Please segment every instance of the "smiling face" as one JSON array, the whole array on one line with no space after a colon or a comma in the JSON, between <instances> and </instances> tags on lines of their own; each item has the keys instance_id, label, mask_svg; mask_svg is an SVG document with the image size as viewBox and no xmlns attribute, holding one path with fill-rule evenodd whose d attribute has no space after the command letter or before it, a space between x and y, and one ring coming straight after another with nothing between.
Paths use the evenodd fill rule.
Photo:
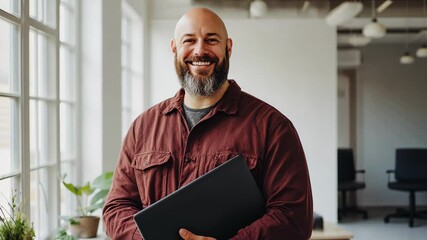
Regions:
<instances>
[{"instance_id":1,"label":"smiling face","mask_svg":"<svg viewBox=\"0 0 427 240\"><path fill-rule=\"evenodd\" d=\"M201 8L197 8L191 10L178 21L175 31L175 37L171 42L171 48L175 55L175 67L182 87L190 94L195 95L208 96L213 94L224 82L227 78L229 66L229 57L231 53L232 43L231 39L229 39L223 22L216 14L207 9Z\"/></svg>"}]
</instances>

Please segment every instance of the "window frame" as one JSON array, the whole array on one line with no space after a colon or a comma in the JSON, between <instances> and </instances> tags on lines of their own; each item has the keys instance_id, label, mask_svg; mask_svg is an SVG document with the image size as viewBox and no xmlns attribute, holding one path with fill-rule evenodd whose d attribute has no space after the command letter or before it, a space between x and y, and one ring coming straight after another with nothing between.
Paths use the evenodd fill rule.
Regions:
<instances>
[{"instance_id":1,"label":"window frame","mask_svg":"<svg viewBox=\"0 0 427 240\"><path fill-rule=\"evenodd\" d=\"M145 104L144 77L145 68L144 67L143 50L145 29L144 20L127 0L121 1L121 84L122 88L121 107L121 114L122 124L121 128L122 138L126 135L128 129L133 121L143 110Z\"/></svg>"},{"instance_id":2,"label":"window frame","mask_svg":"<svg viewBox=\"0 0 427 240\"><path fill-rule=\"evenodd\" d=\"M77 80L80 73L77 61L79 57L78 34L78 19L80 12L79 0L74 1L74 21L71 26L76 34L73 44L62 42L60 38L61 24L60 8L62 4L69 1L63 0L53 0L56 18L54 23L43 23L30 17L30 0L20 0L19 14L15 15L0 8L0 19L16 25L18 29L18 40L17 46L18 63L11 62L11 68L18 68L16 79L18 84L16 92L0 92L0 97L16 102L15 107L9 111L11 118L10 127L11 141L10 139L11 164L15 164L15 157L18 168L0 176L0 181L11 181L11 187L9 195L18 193L18 202L22 202L22 212L32 221L37 221L41 219L31 219L31 174L40 175L40 182L47 179L49 191L38 190L38 195L48 192L48 195L43 197L49 202L41 202L37 200L36 205L45 204L46 213L42 220L45 227L41 229L35 229L37 239L44 238L60 225L61 205L61 165L69 164L74 172L77 173L79 149L77 143L80 136L78 130L79 100L79 84ZM52 78L54 82L53 96L32 96L30 92L30 30L39 31L52 41L52 55L44 56L47 60L53 58ZM49 117L54 123L53 137L47 144L54 141L54 146L48 151L50 155L43 163L31 164L30 125L30 101L38 101L50 106L50 110L54 113ZM76 72L73 77L74 85L74 96L63 100L60 95L61 73L61 62L60 49L65 43L74 50L74 58L68 61L73 61L73 68ZM60 116L62 102L73 107L73 125L75 134L72 138L74 154L70 157L63 158L61 151L61 123ZM68 208L74 208L74 202L69 196L65 200ZM77 176L67 177L68 181L76 182ZM37 188L43 186L37 182ZM48 0L43 4L48 5L50 0ZM46 170L46 174L41 172ZM53 179L58 181L51 181Z\"/></svg>"}]
</instances>

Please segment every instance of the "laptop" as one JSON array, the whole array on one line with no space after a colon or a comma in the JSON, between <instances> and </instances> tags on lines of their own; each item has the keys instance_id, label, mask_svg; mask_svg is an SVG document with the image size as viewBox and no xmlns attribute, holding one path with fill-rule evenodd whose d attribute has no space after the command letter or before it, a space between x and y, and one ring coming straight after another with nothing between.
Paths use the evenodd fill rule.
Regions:
<instances>
[{"instance_id":1,"label":"laptop","mask_svg":"<svg viewBox=\"0 0 427 240\"><path fill-rule=\"evenodd\" d=\"M237 155L211 171L146 208L134 215L134 220L141 234L145 240L176 239L181 239L178 232L180 228L185 228L198 235L213 237L217 239L228 239L235 235L239 229L246 227L259 218L265 213L265 203L262 195L254 179L247 166L245 159L241 156Z\"/></svg>"}]
</instances>

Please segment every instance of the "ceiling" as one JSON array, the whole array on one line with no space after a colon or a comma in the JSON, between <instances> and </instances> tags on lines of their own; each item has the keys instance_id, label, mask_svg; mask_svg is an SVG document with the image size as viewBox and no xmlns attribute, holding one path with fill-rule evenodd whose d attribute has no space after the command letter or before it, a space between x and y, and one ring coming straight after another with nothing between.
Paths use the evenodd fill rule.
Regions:
<instances>
[{"instance_id":1,"label":"ceiling","mask_svg":"<svg viewBox=\"0 0 427 240\"><path fill-rule=\"evenodd\" d=\"M391 5L381 13L377 13L378 21L384 24L387 29L386 37L374 41L380 43L398 43L406 41L420 43L427 39L427 30L421 31L427 28L427 13L425 13L423 0L393 0ZM318 0L314 1L296 0L264 0L267 4L269 9L268 14L262 18L323 18L328 14L330 10L341 4L344 0ZM372 0L359 0L363 5L363 10L356 18L342 25L337 27L338 37L338 42L341 46L346 44L346 39L350 34L359 33L364 26L372 20ZM229 9L248 10L252 0L192 0L193 3L200 5L209 6L217 8ZM385 0L375 0L375 6L377 7L382 4ZM303 9L305 1L309 3L307 8Z\"/></svg>"},{"instance_id":2,"label":"ceiling","mask_svg":"<svg viewBox=\"0 0 427 240\"><path fill-rule=\"evenodd\" d=\"M309 8L315 8L326 14L330 10L341 4L345 0L313 0L309 1L303 0L263 0L269 7L269 9L294 9L301 10L307 1L309 4ZM415 17L423 17L423 0L392 0L393 3L382 13L381 12L380 17L404 17L408 16ZM254 0L192 0L192 2L199 4L204 4L219 7L219 6L224 7L242 8L248 9L250 3ZM371 12L372 0L346 0L349 1L361 2L364 7L363 11L357 17L371 17ZM376 7L386 0L374 0Z\"/></svg>"}]
</instances>

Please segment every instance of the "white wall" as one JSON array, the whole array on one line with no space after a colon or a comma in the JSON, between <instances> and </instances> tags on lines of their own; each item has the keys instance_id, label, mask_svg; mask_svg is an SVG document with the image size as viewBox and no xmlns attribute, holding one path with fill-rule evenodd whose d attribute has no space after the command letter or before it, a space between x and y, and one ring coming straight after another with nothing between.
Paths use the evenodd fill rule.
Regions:
<instances>
[{"instance_id":1,"label":"white wall","mask_svg":"<svg viewBox=\"0 0 427 240\"><path fill-rule=\"evenodd\" d=\"M113 170L116 164L121 143L121 57L121 38L121 7L120 2L113 0L95 0L91 1L82 1L82 26L81 24L82 37L80 40L82 61L80 66L81 70L81 107L81 119L80 123L81 129L81 140L80 144L81 154L80 159L82 167L82 171L78 173L81 181L83 182L91 180L101 172Z\"/></svg>"},{"instance_id":2,"label":"white wall","mask_svg":"<svg viewBox=\"0 0 427 240\"><path fill-rule=\"evenodd\" d=\"M102 123L102 59L102 9L101 0L96 1L84 1L81 5L82 18L81 25L81 55L82 61L80 65L81 70L80 93L81 97L80 104L81 115L80 128L81 141L79 146L81 151L80 156L81 171L77 171L77 179L83 183L91 179L102 171ZM93 24L84 24L84 22L90 22ZM92 178L90 171L97 171L92 173Z\"/></svg>"},{"instance_id":3,"label":"white wall","mask_svg":"<svg viewBox=\"0 0 427 240\"><path fill-rule=\"evenodd\" d=\"M292 120L298 131L305 150L308 161L312 184L314 200L314 210L330 221L336 221L337 212L336 175L337 118L336 109L337 102L336 91L337 87L336 72L336 38L335 29L326 26L323 20L271 20L224 19L229 31L229 35L234 41L233 53L231 57L229 77L235 79L244 90L264 100L277 108ZM152 104L171 96L178 90L179 86L173 65L173 56L169 49L169 42L172 36L175 20L153 20L151 27L151 76Z\"/></svg>"},{"instance_id":4,"label":"white wall","mask_svg":"<svg viewBox=\"0 0 427 240\"><path fill-rule=\"evenodd\" d=\"M338 77L337 88L338 86L337 93L338 97L337 104L337 116L338 136L337 140L338 148L351 148L350 139L350 81L349 77L343 74L339 74Z\"/></svg>"},{"instance_id":5,"label":"white wall","mask_svg":"<svg viewBox=\"0 0 427 240\"><path fill-rule=\"evenodd\" d=\"M170 49L170 42L173 36L176 20L151 20L150 44L151 42L150 53L151 57L150 64L150 90L150 105L153 105L168 98L173 96L177 92L180 87L177 76L174 69L174 56Z\"/></svg>"},{"instance_id":6,"label":"white wall","mask_svg":"<svg viewBox=\"0 0 427 240\"><path fill-rule=\"evenodd\" d=\"M386 170L394 168L395 154L395 149L401 147L427 147L427 59L416 59L415 64L406 66L399 64L399 57L403 52L403 45L377 45L373 44L366 47L363 51L364 61L358 73L357 95L358 103L357 117L358 135L357 144L358 148L358 165L366 170L366 189L359 193L359 204L375 206L394 205L408 205L409 197L407 193L388 190ZM427 205L427 194L417 194L417 203Z\"/></svg>"}]
</instances>

